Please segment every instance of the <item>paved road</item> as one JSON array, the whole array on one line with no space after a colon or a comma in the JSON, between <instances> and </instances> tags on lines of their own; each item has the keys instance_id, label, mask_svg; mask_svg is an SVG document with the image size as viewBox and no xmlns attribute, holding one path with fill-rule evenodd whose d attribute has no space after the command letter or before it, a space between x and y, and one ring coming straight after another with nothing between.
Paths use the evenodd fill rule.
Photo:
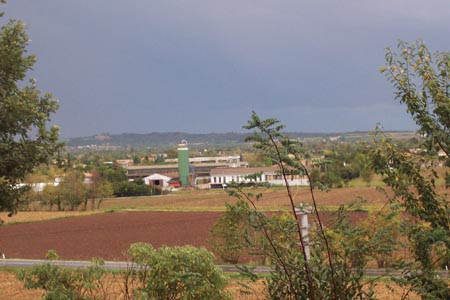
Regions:
<instances>
[{"instance_id":1,"label":"paved road","mask_svg":"<svg viewBox=\"0 0 450 300\"><path fill-rule=\"evenodd\" d=\"M50 262L46 260L11 259L0 259L0 267L8 267L29 268L39 264ZM57 261L51 261L52 264L59 266L69 267L71 268L86 267L91 265L91 261L78 261L61 260ZM363 272L368 276L383 276L385 275L402 276L402 271L391 271L387 272L386 269L367 269ZM128 268L132 267L131 262L125 262L105 261L104 267L109 270L125 270ZM257 266L253 268L253 272L257 274L264 274L270 272L271 268L266 266ZM232 265L218 265L222 270L227 273L236 273L240 271L234 266ZM444 271L438 271L439 276L447 278L450 278L449 271L442 270Z\"/></svg>"}]
</instances>

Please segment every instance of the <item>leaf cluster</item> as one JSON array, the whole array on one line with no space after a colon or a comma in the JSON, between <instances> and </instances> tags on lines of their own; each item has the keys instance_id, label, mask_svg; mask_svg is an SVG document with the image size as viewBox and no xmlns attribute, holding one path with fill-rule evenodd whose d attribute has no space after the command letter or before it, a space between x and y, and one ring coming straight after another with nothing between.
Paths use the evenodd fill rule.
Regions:
<instances>
[{"instance_id":1,"label":"leaf cluster","mask_svg":"<svg viewBox=\"0 0 450 300\"><path fill-rule=\"evenodd\" d=\"M204 248L196 248L191 246L175 247L172 248L164 246L158 249L154 249L151 245L140 243L131 245L129 252L132 260L139 268L137 273L142 283L142 287L136 290L135 295L137 299L187 299L185 300L204 299L219 300L230 299L229 294L224 291L227 281L222 271L213 264L213 255Z\"/></svg>"},{"instance_id":2,"label":"leaf cluster","mask_svg":"<svg viewBox=\"0 0 450 300\"><path fill-rule=\"evenodd\" d=\"M395 98L401 103L405 104L407 111L420 128L420 131L427 140L429 149L434 148L438 151L443 150L449 156L450 150L450 52L436 52L433 55L423 41L419 40L414 43L408 43L403 41L399 41L397 47L398 51L394 51L390 48L386 48L386 65L381 68L381 72L385 75L394 88Z\"/></svg>"},{"instance_id":3,"label":"leaf cluster","mask_svg":"<svg viewBox=\"0 0 450 300\"><path fill-rule=\"evenodd\" d=\"M370 283L366 287L363 281L363 270L370 254L370 248L367 244L365 232L348 225L345 206L337 215L330 228L325 228L317 209L309 169L315 166L314 162L305 163L304 152L298 140L289 139L282 131L285 127L275 119L263 120L254 112L245 129L255 130L247 140L254 142L253 146L261 153L279 167L280 174L284 178L288 201L291 208L291 214L273 216L269 218L263 213L258 211L257 202L264 201L261 194L254 195L239 184L232 185L229 194L248 202L251 210L250 216L253 216L252 227L262 234L265 240L265 245L263 249L270 260L273 270L268 281L268 290L270 299L373 299L373 294ZM309 233L305 232L297 218L297 212L300 207L293 194L287 178L291 174L300 174L306 176L310 182L310 199L304 199L303 204L312 208L310 216L314 217L315 225L310 228ZM311 255L306 251L310 247Z\"/></svg>"},{"instance_id":4,"label":"leaf cluster","mask_svg":"<svg viewBox=\"0 0 450 300\"><path fill-rule=\"evenodd\" d=\"M31 270L23 270L18 273L18 279L24 282L24 286L28 289L41 289L45 291L44 299L49 300L91 300L104 299L104 289L102 279L106 272L103 261L99 259L92 261L92 265L86 268L81 268L73 269L55 265L50 262L33 267Z\"/></svg>"},{"instance_id":5,"label":"leaf cluster","mask_svg":"<svg viewBox=\"0 0 450 300\"><path fill-rule=\"evenodd\" d=\"M409 241L414 260L412 263L405 262L398 267L405 269L406 277L396 280L400 285L419 294L424 299L450 299L450 289L447 282L438 277L434 269L440 264L448 265L450 255L450 209L446 196L437 192L437 182L439 176L435 168L435 162L427 157L412 157L397 148L390 138L383 136L371 155L375 171L383 176L383 181L392 188L393 194L389 199L394 206L405 211L413 218L413 222L406 223L405 233ZM430 150L443 151L446 155L443 159L448 167L450 163L449 157L450 147L450 52L431 53L421 40L414 43L399 41L396 52L388 48L386 52L386 65L380 69L392 84L395 91L395 98L401 103L405 104L408 112L419 127L425 141L424 145Z\"/></svg>"},{"instance_id":6,"label":"leaf cluster","mask_svg":"<svg viewBox=\"0 0 450 300\"><path fill-rule=\"evenodd\" d=\"M37 59L32 55L27 55L27 48L29 40L25 30L25 26L21 21L12 20L0 27L0 158L0 192L2 196L0 200L0 209L16 212L20 201L20 196L23 190L17 185L22 182L27 174L32 172L33 168L48 161L61 145L58 141L58 129L55 125L49 129L47 127L51 114L55 113L58 107L58 102L49 94L41 95L33 78L27 84L23 84L26 78L27 72L31 69Z\"/></svg>"}]
</instances>

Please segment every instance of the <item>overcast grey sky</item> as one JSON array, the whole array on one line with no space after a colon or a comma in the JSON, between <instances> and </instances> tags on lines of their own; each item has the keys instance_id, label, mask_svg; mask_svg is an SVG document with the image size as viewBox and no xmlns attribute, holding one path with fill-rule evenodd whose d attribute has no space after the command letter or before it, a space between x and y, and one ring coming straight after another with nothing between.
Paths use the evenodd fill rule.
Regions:
<instances>
[{"instance_id":1,"label":"overcast grey sky","mask_svg":"<svg viewBox=\"0 0 450 300\"><path fill-rule=\"evenodd\" d=\"M18 18L28 24L31 41L29 51L39 57L31 76L35 78L42 92L51 92L60 102L60 109L52 120L60 126L63 138L103 133L144 133L156 131L217 132L241 131L253 109L263 117L276 117L286 124L289 131L324 132L372 130L379 121L385 129L400 130L416 129L402 107L394 101L392 87L378 70L384 63L385 46L395 46L398 38L408 41L423 39L432 51L450 51L450 1L383 0L303 1L229 0L225 1L203 0L132 0L126 1L104 0L10 0L3 8L7 15L0 20L2 24L9 18Z\"/></svg>"}]
</instances>

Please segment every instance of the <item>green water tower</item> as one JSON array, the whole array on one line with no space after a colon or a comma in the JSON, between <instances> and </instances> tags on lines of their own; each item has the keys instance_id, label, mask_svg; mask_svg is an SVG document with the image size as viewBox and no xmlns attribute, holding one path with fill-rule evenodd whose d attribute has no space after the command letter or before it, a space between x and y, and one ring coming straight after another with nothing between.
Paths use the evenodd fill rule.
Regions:
<instances>
[{"instance_id":1,"label":"green water tower","mask_svg":"<svg viewBox=\"0 0 450 300\"><path fill-rule=\"evenodd\" d=\"M179 177L182 186L188 186L189 180L188 182L189 166L188 145L187 141L183 140L178 146L178 165Z\"/></svg>"}]
</instances>

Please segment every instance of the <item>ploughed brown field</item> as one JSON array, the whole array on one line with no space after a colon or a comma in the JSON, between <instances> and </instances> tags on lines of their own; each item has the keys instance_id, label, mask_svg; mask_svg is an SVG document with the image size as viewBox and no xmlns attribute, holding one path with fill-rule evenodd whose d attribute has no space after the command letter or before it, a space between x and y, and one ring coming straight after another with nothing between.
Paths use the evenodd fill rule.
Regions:
<instances>
[{"instance_id":1,"label":"ploughed brown field","mask_svg":"<svg viewBox=\"0 0 450 300\"><path fill-rule=\"evenodd\" d=\"M232 202L236 200L223 191L184 191L160 197L119 198L104 200L101 208L106 210L115 209L154 210L156 211L125 211L110 213L99 213L99 211L75 212L20 212L12 218L8 218L4 212L0 217L7 222L28 222L0 227L0 252L5 253L8 258L44 258L46 252L50 249L56 250L60 257L66 259L89 259L93 257L101 257L107 260L125 260L125 254L131 243L142 242L150 243L156 247L163 245L173 246L182 245L207 246L207 240L210 229L224 209L224 202ZM381 207L387 200L372 186L371 188L356 188L334 189L330 192L316 191L317 203L322 206L334 207L360 197L367 198L369 206ZM257 203L261 210L286 210L290 207L284 189L254 189L254 193L263 192L264 197ZM296 202L304 201L308 202L309 190L304 188L292 188ZM71 216L77 217L58 219L51 219ZM175 211L160 211L165 209Z\"/></svg>"},{"instance_id":2,"label":"ploughed brown field","mask_svg":"<svg viewBox=\"0 0 450 300\"><path fill-rule=\"evenodd\" d=\"M204 246L208 248L208 238L210 229L223 212L117 212L111 213L98 214L72 218L56 219L40 222L24 223L5 226L0 227L0 250L9 258L19 258L40 259L45 258L45 253L50 249L55 250L62 259L88 260L94 257L100 257L106 260L125 260L127 250L132 243L142 242L149 243L156 247L164 245L171 246L192 245L197 247ZM352 219L356 221L366 215L363 213L352 213Z\"/></svg>"},{"instance_id":3,"label":"ploughed brown field","mask_svg":"<svg viewBox=\"0 0 450 300\"><path fill-rule=\"evenodd\" d=\"M73 212L21 212L12 218L8 218L5 213L1 213L0 217L7 222L28 222L0 227L0 250L9 258L44 258L47 251L53 249L64 259L90 259L95 256L108 260L124 260L126 251L132 243L141 242L151 243L155 248L163 245L174 246L181 245L208 246L207 240L211 227L223 212L225 202L232 202L236 200L221 190L213 191L183 191L159 197L119 198L105 200L100 208L108 210L121 209L142 210L140 211L124 211L109 213L101 213L101 211ZM367 200L366 209L380 209L386 202L386 198L374 187L332 189L330 192L314 191L319 207L333 208L361 197ZM257 189L250 191L256 194L262 192L264 196L258 202L259 209L277 211L289 209L289 203L284 189L277 188L273 189ZM293 187L293 192L296 202L310 202L309 189ZM351 218L358 220L362 215L354 213ZM65 217L61 219L51 219Z\"/></svg>"},{"instance_id":4,"label":"ploughed brown field","mask_svg":"<svg viewBox=\"0 0 450 300\"><path fill-rule=\"evenodd\" d=\"M44 258L46 252L50 249L56 250L60 258L89 260L93 257L100 257L106 260L124 260L126 251L132 243L141 242L151 243L155 248L162 245L175 246L182 245L205 246L211 226L222 213L218 212L116 212L81 217L58 219L40 222L24 223L0 227L0 250L5 253L8 258Z\"/></svg>"}]
</instances>

